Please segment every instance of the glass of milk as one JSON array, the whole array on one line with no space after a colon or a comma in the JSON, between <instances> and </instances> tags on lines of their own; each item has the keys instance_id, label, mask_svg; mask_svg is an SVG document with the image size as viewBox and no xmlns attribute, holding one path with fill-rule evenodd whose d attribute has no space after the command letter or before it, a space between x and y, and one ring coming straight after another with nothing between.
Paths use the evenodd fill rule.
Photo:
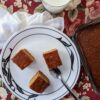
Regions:
<instances>
[{"instance_id":1,"label":"glass of milk","mask_svg":"<svg viewBox=\"0 0 100 100\"><path fill-rule=\"evenodd\" d=\"M58 13L62 11L63 11L63 10L68 4L71 0L41 0L45 8L49 11L53 13Z\"/></svg>"}]
</instances>

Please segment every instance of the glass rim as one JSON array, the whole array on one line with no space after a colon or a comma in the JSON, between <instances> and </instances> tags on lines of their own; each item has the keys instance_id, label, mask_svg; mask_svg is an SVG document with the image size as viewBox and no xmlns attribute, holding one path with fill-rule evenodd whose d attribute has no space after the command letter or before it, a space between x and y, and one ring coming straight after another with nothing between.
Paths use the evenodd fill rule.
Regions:
<instances>
[{"instance_id":1,"label":"glass rim","mask_svg":"<svg viewBox=\"0 0 100 100\"><path fill-rule=\"evenodd\" d=\"M60 5L54 5L50 4L44 0L40 0L43 2L53 7L61 7L68 4L69 3L70 3L71 0L67 0L69 1L67 3Z\"/></svg>"}]
</instances>

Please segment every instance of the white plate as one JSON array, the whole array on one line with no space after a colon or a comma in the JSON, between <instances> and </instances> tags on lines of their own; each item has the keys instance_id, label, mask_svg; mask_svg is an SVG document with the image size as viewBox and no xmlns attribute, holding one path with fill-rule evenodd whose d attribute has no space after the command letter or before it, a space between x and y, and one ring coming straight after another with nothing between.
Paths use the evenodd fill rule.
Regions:
<instances>
[{"instance_id":1,"label":"white plate","mask_svg":"<svg viewBox=\"0 0 100 100\"><path fill-rule=\"evenodd\" d=\"M60 68L61 71L64 79L70 88L72 89L76 83L78 79L80 71L80 61L78 53L75 46L74 45L70 39L63 33L53 28L48 27L44 26L33 26L35 27L28 28L18 33L13 35L7 42L4 47L2 51L1 60L1 73L3 80L5 84L11 92L19 98L23 100L58 100L65 96L68 92L64 86L62 85L61 81L55 78L50 74L46 64L43 57L43 52L46 51L53 49L53 48L57 48L61 59L63 64ZM37 92L31 90L28 86L29 82L32 77L38 70L40 70L48 77L50 81L50 85L42 94L36 93ZM33 63L28 67L26 69L22 70L16 65L12 62L11 58L22 48L24 48L28 49L31 53L31 54L35 56L36 60L36 63Z\"/></svg>"}]
</instances>

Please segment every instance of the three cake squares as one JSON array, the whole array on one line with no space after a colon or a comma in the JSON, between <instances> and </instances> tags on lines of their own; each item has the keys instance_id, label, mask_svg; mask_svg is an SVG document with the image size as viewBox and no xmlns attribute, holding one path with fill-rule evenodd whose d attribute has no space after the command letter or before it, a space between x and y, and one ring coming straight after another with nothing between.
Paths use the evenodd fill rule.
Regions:
<instances>
[{"instance_id":1,"label":"three cake squares","mask_svg":"<svg viewBox=\"0 0 100 100\"><path fill-rule=\"evenodd\" d=\"M38 71L32 78L29 83L29 85L30 89L31 89L39 93L42 93L50 84L48 77L42 72L40 71ZM22 49L17 53L16 54L12 59L13 62L17 65L18 65L19 68L23 70L24 69L30 65L31 63L35 61L35 57L31 55L31 53L26 49ZM62 66L62 63L57 49L54 49L47 51L43 53L43 56L46 63L49 69L54 69L60 66L61 64Z\"/></svg>"}]
</instances>

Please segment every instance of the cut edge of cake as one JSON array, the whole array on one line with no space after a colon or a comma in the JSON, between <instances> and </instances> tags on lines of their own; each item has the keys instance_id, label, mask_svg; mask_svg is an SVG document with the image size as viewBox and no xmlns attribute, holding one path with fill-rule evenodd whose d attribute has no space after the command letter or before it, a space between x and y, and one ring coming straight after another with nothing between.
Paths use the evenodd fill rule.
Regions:
<instances>
[{"instance_id":1,"label":"cut edge of cake","mask_svg":"<svg viewBox=\"0 0 100 100\"><path fill-rule=\"evenodd\" d=\"M36 77L40 77L38 76L42 77L42 79L46 81L48 83L49 83L49 79L40 71L38 71L32 78L29 83L29 86L31 86L31 84L38 78Z\"/></svg>"},{"instance_id":2,"label":"cut edge of cake","mask_svg":"<svg viewBox=\"0 0 100 100\"><path fill-rule=\"evenodd\" d=\"M35 61L35 59L30 52L25 49L20 49L22 50L30 57L32 61Z\"/></svg>"},{"instance_id":3,"label":"cut edge of cake","mask_svg":"<svg viewBox=\"0 0 100 100\"><path fill-rule=\"evenodd\" d=\"M34 92L35 91L39 93L45 92L44 91L50 84L50 82L46 75L42 72L40 71L38 71L31 79L29 82L29 84L30 90L31 88ZM40 91L40 92L33 89L32 88L33 85L34 83L38 78L42 78L42 80L44 80L46 84L46 88L45 86L44 90L41 91L41 88Z\"/></svg>"},{"instance_id":4,"label":"cut edge of cake","mask_svg":"<svg viewBox=\"0 0 100 100\"><path fill-rule=\"evenodd\" d=\"M32 56L32 54L27 49L21 49L11 59L21 69L23 70L24 68L28 67L32 63L36 61L34 56ZM19 63L18 56L20 57L21 55L21 53L24 54L27 58L29 62L28 63L27 66L24 67L24 66L21 66L22 65L22 63ZM24 60L24 57L23 56L21 58L23 58L22 60ZM30 62L30 63L29 63ZM20 64L21 64L21 65Z\"/></svg>"},{"instance_id":5,"label":"cut edge of cake","mask_svg":"<svg viewBox=\"0 0 100 100\"><path fill-rule=\"evenodd\" d=\"M52 49L44 52L43 51L43 56L46 63L49 69L51 69L59 67L63 64L62 63L58 50L55 48ZM56 64L58 63L58 67L57 65L55 65L57 67L51 66L53 67L50 67L48 62L49 62L51 61L47 61L47 55L48 55L52 56L49 54L53 54L51 53L56 53L56 57L57 55L56 60L58 56L58 59ZM49 57L48 56L48 58L49 58Z\"/></svg>"}]
</instances>

